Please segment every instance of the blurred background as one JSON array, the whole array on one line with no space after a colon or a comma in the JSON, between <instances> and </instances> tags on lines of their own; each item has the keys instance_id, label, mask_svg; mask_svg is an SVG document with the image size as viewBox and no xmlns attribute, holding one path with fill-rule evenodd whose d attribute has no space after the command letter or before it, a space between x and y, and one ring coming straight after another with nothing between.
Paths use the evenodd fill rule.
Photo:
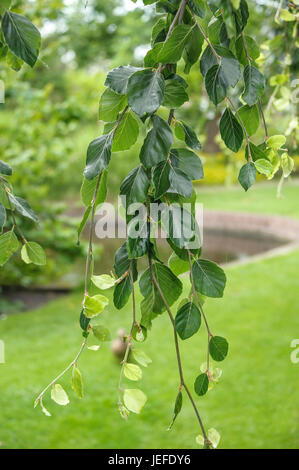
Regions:
<instances>
[{"instance_id":1,"label":"blurred background","mask_svg":"<svg viewBox=\"0 0 299 470\"><path fill-rule=\"evenodd\" d=\"M80 193L87 144L102 132L103 124L98 121L98 108L107 72L117 65L142 65L144 55L150 47L151 29L157 18L153 6L144 7L142 1L118 0L103 1L30 0L13 3L41 29L43 42L39 61L33 71L25 65L17 74L0 61L0 78L5 82L6 102L0 105L0 158L15 168L11 180L17 195L26 198L41 218L38 226L22 219L25 236L40 243L47 251L47 268L24 264L17 254L0 271L0 339L5 342L5 363L0 365L0 448L196 448L197 424L187 400L173 430L165 431L171 419L178 381L171 330L166 317L157 319L143 348L154 361L144 373L143 386L149 401L140 416L130 416L129 423L121 420L117 408L117 387L120 365L108 342L102 345L99 351L87 351L80 362L85 384L85 398L80 401L73 396L69 407L59 407L48 399L47 405L53 416L49 418L33 408L33 400L40 391L73 357L81 340L78 322L82 292L83 267L87 249L85 240L77 247L77 227L83 212ZM205 179L196 185L198 201L204 203L204 255L224 265L228 276L228 286L223 300L208 300L206 309L214 330L228 338L231 346L220 383L198 402L204 420L221 433L221 448L299 448L298 376L299 365L291 361L291 341L299 337L298 274L299 252L299 180L298 121L289 83L298 75L298 49L285 24L275 23L276 2L249 0L250 20L246 31L260 46L258 62L266 76L267 84L264 105L270 135L286 133L289 152L296 162L294 171L281 188L281 172L270 181L261 175L256 185L246 194L237 182L237 176L244 161L244 151L234 154L220 143L217 126L222 111L210 105L205 92L198 64L193 67L188 77L190 101L178 112L196 131L204 149L198 153L204 164ZM113 154L108 181L108 201L115 203L121 182L130 170L137 165L142 136L129 151ZM201 365L205 356L204 335L192 339L182 345L187 378L192 384L195 377L194 364ZM96 243L96 274L109 273L113 264L113 254L122 241L100 241ZM103 316L115 340L119 328L130 328L130 305L119 313L111 305ZM264 130L261 124L254 141L263 142ZM72 394L67 377L62 384ZM281 75L287 77L286 81L272 78ZM167 249L162 246L162 255L167 259Z\"/></svg>"}]
</instances>

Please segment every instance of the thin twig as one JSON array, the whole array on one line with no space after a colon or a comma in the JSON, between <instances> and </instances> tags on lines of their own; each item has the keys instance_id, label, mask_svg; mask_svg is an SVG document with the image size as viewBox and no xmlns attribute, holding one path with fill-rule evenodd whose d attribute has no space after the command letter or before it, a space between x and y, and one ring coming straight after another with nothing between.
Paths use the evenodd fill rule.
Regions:
<instances>
[{"instance_id":1,"label":"thin twig","mask_svg":"<svg viewBox=\"0 0 299 470\"><path fill-rule=\"evenodd\" d=\"M175 343L176 353L179 372L180 380L180 388L184 388L187 394L194 409L196 415L204 437L204 442L205 442L204 446L206 449L208 442L208 438L202 421L198 410L194 400L189 389L184 380L181 358L178 340L178 337L175 326L174 318L171 312L170 308L157 280L153 269L152 260L150 255L148 256L149 262L149 267L152 280L160 295L170 319L171 323L172 323Z\"/></svg>"}]
</instances>

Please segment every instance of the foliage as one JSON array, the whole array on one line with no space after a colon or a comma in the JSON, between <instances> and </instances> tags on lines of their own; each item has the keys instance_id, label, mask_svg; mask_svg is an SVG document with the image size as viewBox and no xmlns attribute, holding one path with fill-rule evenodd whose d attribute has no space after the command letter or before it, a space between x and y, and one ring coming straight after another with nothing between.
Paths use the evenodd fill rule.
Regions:
<instances>
[{"instance_id":1,"label":"foliage","mask_svg":"<svg viewBox=\"0 0 299 470\"><path fill-rule=\"evenodd\" d=\"M77 363L91 333L98 328L97 318L108 303L108 298L100 294L90 296L90 285L93 281L99 287L98 277L93 272L92 236L95 210L103 199L98 197L111 160L112 152L126 150L136 142L140 130L147 132L140 153L140 163L121 184L121 194L129 197L125 205L128 228L127 242L117 251L115 258L116 279L105 276L105 282L100 281L100 288L114 286L113 302L117 309L123 308L132 296L133 318L119 380L119 412L126 420L131 412L139 414L146 402L146 395L139 389L123 388L123 378L138 381L142 376L142 368L129 362L129 354L136 341L144 341L155 317L166 311L172 324L179 372L179 384L173 420L175 420L182 407L182 389L186 392L196 413L202 434L195 439L206 448L217 447L220 437L215 429L206 430L184 378L178 336L184 340L197 333L203 316L208 338L206 365L195 380L194 387L197 396L205 395L214 380L219 380L220 374L215 377L210 366L210 356L216 361L222 361L228 353L228 343L225 338L212 334L203 306L205 296L215 298L222 297L226 283L226 276L222 269L211 261L202 259L199 244L192 248L191 242L201 239L194 215L192 180L204 178L202 166L198 157L193 151L202 148L197 135L187 123L176 119L175 112L188 98L186 80L178 73L177 63L183 58L187 75L199 58L206 91L212 103L217 106L225 101L225 107L220 122L221 137L228 148L236 153L245 142L245 157L247 161L240 170L239 181L246 191L252 186L258 173L271 177L275 171L274 160L282 158L285 174L292 172L293 166L284 146L286 141L284 136L276 135L269 138L261 103L265 87L265 79L254 59L258 56L253 39L244 33L250 14L246 0L238 2L225 1L225 7L217 0L210 1L207 6L202 2L184 0L167 2L155 2L157 13L163 13L152 31L152 48L144 58L144 67L120 66L109 72L105 82L107 87L100 101L100 118L106 122L103 134L88 145L83 187L92 185L93 193L80 227L91 217L89 248L86 263L85 289L80 320L84 341L74 361L40 393L35 402L47 414L42 401L46 392L51 388L52 398L59 404L67 404L68 398L57 380L73 367L77 369ZM158 227L165 228L168 242L176 256L188 264L191 288L188 300L182 301L175 320L171 308L182 293L182 283L174 272L160 261L156 240L153 235ZM143 300L141 304L141 320L137 319L135 283L138 279L137 261L144 256L148 259L148 268L138 280ZM258 127L260 113L266 134L262 145L252 140ZM230 95L231 89L240 90L240 99L244 106L239 111ZM146 214L138 221L139 233L137 237L132 235L132 221L138 213ZM151 203L162 204L161 216L155 220L151 213ZM167 122L158 112L162 106L170 108ZM186 214L191 222L192 232L186 235ZM176 138L190 149L174 148ZM208 28L204 27L198 17L209 18ZM55 399L57 385L63 400ZM190 202L190 213L183 207L183 203ZM133 202L139 206L132 211L128 205ZM245 124L250 112L251 127ZM207 45L202 53L204 41Z\"/></svg>"}]
</instances>

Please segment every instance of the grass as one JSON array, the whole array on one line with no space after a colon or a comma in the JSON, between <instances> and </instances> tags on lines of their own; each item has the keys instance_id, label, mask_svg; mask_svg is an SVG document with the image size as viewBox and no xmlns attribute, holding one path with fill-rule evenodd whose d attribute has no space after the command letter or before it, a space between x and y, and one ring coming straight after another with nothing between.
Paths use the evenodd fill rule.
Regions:
<instances>
[{"instance_id":1,"label":"grass","mask_svg":"<svg viewBox=\"0 0 299 470\"><path fill-rule=\"evenodd\" d=\"M298 200L299 186L297 180L285 181L282 192L282 198L278 199L276 194L277 192L277 183L268 182L264 184L257 184L252 187L246 192L238 185L231 188L215 188L198 186L198 201L203 203L205 209L214 209L226 211L251 212L286 216L298 218L299 214Z\"/></svg>"},{"instance_id":2,"label":"grass","mask_svg":"<svg viewBox=\"0 0 299 470\"><path fill-rule=\"evenodd\" d=\"M195 437L200 431L190 405L185 397L182 411L172 431L167 432L178 384L178 376L171 330L166 313L156 319L147 341L140 346L154 361L146 370L140 386L148 395L148 402L141 415L131 415L127 423L119 417L117 407L117 385L120 367L111 353L107 344L97 352L87 350L80 361L85 385L85 397L81 401L74 396L66 376L61 382L71 397L71 403L66 407L59 407L47 397L44 402L53 415L50 419L33 407L34 397L74 356L81 342L77 321L81 298L79 294L73 294L29 313L12 315L0 322L0 337L5 341L6 363L0 366L1 382L0 406L1 414L0 440L4 448L196 448ZM207 427L215 427L222 435L220 448L297 448L299 444L298 430L299 414L298 388L299 384L298 366L290 362L290 342L297 334L299 327L299 305L297 301L299 251L289 255L227 270L228 286L223 300L208 300L206 310L214 333L227 337L230 344L229 358L221 365L223 372L222 380L207 396L196 399ZM183 352L183 361L188 383L192 384L204 359L206 347L206 334L202 326L200 334L181 344ZM103 320L114 336L120 326L129 328L131 313L130 304L120 313L110 306Z\"/></svg>"},{"instance_id":3,"label":"grass","mask_svg":"<svg viewBox=\"0 0 299 470\"><path fill-rule=\"evenodd\" d=\"M81 294L75 293L26 314L11 315L0 322L0 338L5 341L6 364L0 364L1 389L0 400L0 441L3 448L196 448L195 437L200 431L188 400L184 397L183 409L172 430L167 432L178 387L178 375L171 329L167 315L163 314L155 320L147 341L140 346L154 361L144 372L140 384L127 383L131 387L140 387L148 395L148 401L141 415L131 415L128 422L121 420L117 408L117 389L120 365L111 353L109 344L105 344L98 352L85 351L79 363L84 379L85 396L83 400L76 399L71 389L69 375L61 380L71 399L71 403L66 407L58 407L48 396L43 401L52 414L51 418L44 416L39 408L33 409L33 400L45 385L72 360L80 346L81 338L78 322ZM299 384L298 365L291 363L291 340L297 337L299 328L298 275L299 251L288 255L227 269L228 284L223 300L207 300L206 309L213 333L226 336L230 344L229 357L220 366L223 370L221 381L207 396L196 399L206 427L215 427L221 434L220 448L298 448L299 398L297 393ZM298 216L298 196L299 186L294 183L287 183L284 189L284 199L278 201L275 196L276 188L271 182L268 186L258 185L246 193L239 188L225 189L200 189L200 200L206 208ZM186 378L191 387L205 357L206 336L203 325L198 335L181 343ZM131 308L129 303L121 312L109 307L103 315L103 321L115 336L119 327L130 328Z\"/></svg>"}]
</instances>

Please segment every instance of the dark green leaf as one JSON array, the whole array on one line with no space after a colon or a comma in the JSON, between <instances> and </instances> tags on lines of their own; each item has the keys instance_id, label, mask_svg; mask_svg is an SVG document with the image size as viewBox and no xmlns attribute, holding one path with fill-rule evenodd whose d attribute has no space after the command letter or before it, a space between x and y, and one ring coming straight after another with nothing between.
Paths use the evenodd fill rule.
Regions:
<instances>
[{"instance_id":1,"label":"dark green leaf","mask_svg":"<svg viewBox=\"0 0 299 470\"><path fill-rule=\"evenodd\" d=\"M98 176L91 180L84 178L80 191L82 203L87 207L91 204L94 195L98 180ZM107 192L107 177L108 173L107 170L104 170L101 175L101 177L98 189L97 194L95 205L96 207L104 202L106 198Z\"/></svg>"},{"instance_id":2,"label":"dark green leaf","mask_svg":"<svg viewBox=\"0 0 299 470\"><path fill-rule=\"evenodd\" d=\"M240 170L238 179L240 184L245 190L246 191L255 183L256 179L256 171L254 163L250 162L249 162L242 166Z\"/></svg>"},{"instance_id":3,"label":"dark green leaf","mask_svg":"<svg viewBox=\"0 0 299 470\"><path fill-rule=\"evenodd\" d=\"M201 323L201 315L199 310L195 304L191 302L188 302L181 307L178 312L175 318L175 326L178 333L181 339L184 340L189 338L195 334L199 330Z\"/></svg>"},{"instance_id":4,"label":"dark green leaf","mask_svg":"<svg viewBox=\"0 0 299 470\"><path fill-rule=\"evenodd\" d=\"M178 299L182 292L182 285L181 281L177 278L169 268L159 263L154 263L153 268L154 274L157 280L163 294L169 306L170 306ZM154 297L153 312L159 314L163 312L166 308L156 286L153 287L152 279L150 274L150 270L148 268L141 277L139 282L141 294L146 298L150 295L154 288Z\"/></svg>"},{"instance_id":5,"label":"dark green leaf","mask_svg":"<svg viewBox=\"0 0 299 470\"><path fill-rule=\"evenodd\" d=\"M222 337L218 336L213 336L211 340L210 341L210 353L212 358L216 361L223 361L227 355L228 351L228 343L226 339Z\"/></svg>"},{"instance_id":6,"label":"dark green leaf","mask_svg":"<svg viewBox=\"0 0 299 470\"><path fill-rule=\"evenodd\" d=\"M86 166L84 172L84 176L89 180L91 180L101 173L108 165L111 157L111 153L113 136L113 132L111 132L97 138L90 143L87 151Z\"/></svg>"},{"instance_id":7,"label":"dark green leaf","mask_svg":"<svg viewBox=\"0 0 299 470\"><path fill-rule=\"evenodd\" d=\"M18 212L23 216L32 220L36 222L38 222L38 217L29 205L25 200L19 197L15 197L12 193L7 193L10 200L14 206L15 210Z\"/></svg>"},{"instance_id":8,"label":"dark green leaf","mask_svg":"<svg viewBox=\"0 0 299 470\"><path fill-rule=\"evenodd\" d=\"M6 43L10 49L16 56L24 61L33 68L37 60L41 42L41 35L37 28L25 17L7 10L2 18L2 30Z\"/></svg>"},{"instance_id":9,"label":"dark green leaf","mask_svg":"<svg viewBox=\"0 0 299 470\"><path fill-rule=\"evenodd\" d=\"M244 0L240 0L240 5L238 9L233 8L232 11L235 25L236 33L237 36L243 31L247 23L249 16L248 6L246 1Z\"/></svg>"},{"instance_id":10,"label":"dark green leaf","mask_svg":"<svg viewBox=\"0 0 299 470\"><path fill-rule=\"evenodd\" d=\"M172 204L172 205L164 209L161 215L161 219L163 228L174 245L180 249L186 249L190 246L190 242L197 241L199 248L200 246L200 238L199 229L197 224L192 214L183 207L182 207L177 204ZM179 257L180 255L176 252Z\"/></svg>"},{"instance_id":11,"label":"dark green leaf","mask_svg":"<svg viewBox=\"0 0 299 470\"><path fill-rule=\"evenodd\" d=\"M188 94L187 94L183 85L177 80L167 80L166 82L163 106L174 109L179 107L184 103L189 100Z\"/></svg>"},{"instance_id":12,"label":"dark green leaf","mask_svg":"<svg viewBox=\"0 0 299 470\"><path fill-rule=\"evenodd\" d=\"M205 77L205 82L206 90L212 102L216 105L223 101L227 94L227 83L223 71L222 67L219 65L215 65L211 68L210 68Z\"/></svg>"},{"instance_id":13,"label":"dark green leaf","mask_svg":"<svg viewBox=\"0 0 299 470\"><path fill-rule=\"evenodd\" d=\"M124 96L127 92L127 86L129 78L136 72L142 69L136 67L130 66L121 66L114 69L108 73L105 83L105 85L111 89L115 92Z\"/></svg>"},{"instance_id":14,"label":"dark green leaf","mask_svg":"<svg viewBox=\"0 0 299 470\"><path fill-rule=\"evenodd\" d=\"M170 186L170 181L169 176L171 168L170 164L168 160L165 160L161 162L154 168L153 175L153 181L155 188L155 199L159 199L162 195L166 193Z\"/></svg>"},{"instance_id":15,"label":"dark green leaf","mask_svg":"<svg viewBox=\"0 0 299 470\"><path fill-rule=\"evenodd\" d=\"M199 150L202 148L200 143L195 132L186 124L182 121L176 121L175 130L176 137L185 142L187 146L193 149L194 150ZM191 178L194 179L196 178Z\"/></svg>"},{"instance_id":16,"label":"dark green leaf","mask_svg":"<svg viewBox=\"0 0 299 470\"><path fill-rule=\"evenodd\" d=\"M186 174L189 178L193 180L198 180L204 177L202 164L200 158L193 152L189 150L185 149L171 149L170 155L172 166L178 168Z\"/></svg>"},{"instance_id":17,"label":"dark green leaf","mask_svg":"<svg viewBox=\"0 0 299 470\"><path fill-rule=\"evenodd\" d=\"M252 106L257 102L259 97L263 94L265 85L265 79L261 72L253 66L249 65L244 68L244 76L245 88L242 97L245 102L250 106Z\"/></svg>"},{"instance_id":18,"label":"dark green leaf","mask_svg":"<svg viewBox=\"0 0 299 470\"><path fill-rule=\"evenodd\" d=\"M208 46L205 50L202 56L200 63L201 72L205 76L212 67L216 65L220 66L221 70L221 74L223 78L226 83L226 87L230 86L235 87L238 82L240 78L241 73L240 69L240 65L238 61L230 50L226 48L221 46L215 45L214 49L221 58L221 63L219 64L215 55L212 49Z\"/></svg>"},{"instance_id":19,"label":"dark green leaf","mask_svg":"<svg viewBox=\"0 0 299 470\"><path fill-rule=\"evenodd\" d=\"M168 123L158 116L153 116L152 120L153 124L153 128L149 131L144 141L140 154L140 159L142 163L146 168L150 168L157 165L161 161L166 159L174 139L172 131Z\"/></svg>"},{"instance_id":20,"label":"dark green leaf","mask_svg":"<svg viewBox=\"0 0 299 470\"><path fill-rule=\"evenodd\" d=\"M194 280L195 287L200 293L209 297L218 298L223 296L223 292L226 284L226 276L222 268L221 268L215 263L211 261L202 259L195 259L192 268L192 272Z\"/></svg>"},{"instance_id":21,"label":"dark green leaf","mask_svg":"<svg viewBox=\"0 0 299 470\"><path fill-rule=\"evenodd\" d=\"M127 89L128 99L128 103L134 112L140 116L144 116L146 114L153 114L162 105L164 98L164 91L165 85L163 76L157 71L147 70L142 70L135 73L129 78Z\"/></svg>"},{"instance_id":22,"label":"dark green leaf","mask_svg":"<svg viewBox=\"0 0 299 470\"><path fill-rule=\"evenodd\" d=\"M182 171L177 167L171 167L169 175L170 187L169 191L174 192L183 196L184 197L188 198L191 196L192 192L192 183L189 177Z\"/></svg>"},{"instance_id":23,"label":"dark green leaf","mask_svg":"<svg viewBox=\"0 0 299 470\"><path fill-rule=\"evenodd\" d=\"M189 73L190 70L192 66L193 65L197 62L199 58L201 53L204 40L204 39L201 33L197 27L193 30L190 40L187 43L184 49L183 56L186 64L185 66L184 73Z\"/></svg>"},{"instance_id":24,"label":"dark green leaf","mask_svg":"<svg viewBox=\"0 0 299 470\"><path fill-rule=\"evenodd\" d=\"M202 396L206 394L208 390L209 382L209 381L208 377L206 373L202 373L204 374L200 374L196 379L194 385L194 389L197 395Z\"/></svg>"},{"instance_id":25,"label":"dark green leaf","mask_svg":"<svg viewBox=\"0 0 299 470\"><path fill-rule=\"evenodd\" d=\"M202 0L189 0L188 5L191 11L196 15L202 18L206 17L205 16L205 2Z\"/></svg>"},{"instance_id":26,"label":"dark green leaf","mask_svg":"<svg viewBox=\"0 0 299 470\"><path fill-rule=\"evenodd\" d=\"M245 35L244 38L246 45L247 52L246 52L242 36L239 36L235 43L236 55L238 59L245 68L248 64L247 51L249 56L252 60L256 60L259 56L260 54L260 50L258 45L254 39L249 36Z\"/></svg>"},{"instance_id":27,"label":"dark green leaf","mask_svg":"<svg viewBox=\"0 0 299 470\"><path fill-rule=\"evenodd\" d=\"M244 125L249 136L251 136L255 134L259 126L260 121L258 108L257 105L251 106L246 105L241 107L240 107L238 111L239 115L242 120L243 124Z\"/></svg>"},{"instance_id":28,"label":"dark green leaf","mask_svg":"<svg viewBox=\"0 0 299 470\"><path fill-rule=\"evenodd\" d=\"M77 232L77 245L80 245L80 238L81 234L85 227L90 214L92 209L91 205L89 205L86 209L84 213L81 221L78 227Z\"/></svg>"},{"instance_id":29,"label":"dark green leaf","mask_svg":"<svg viewBox=\"0 0 299 470\"><path fill-rule=\"evenodd\" d=\"M115 92L111 89L107 88L104 92L101 98L99 106L99 119L107 122L111 122L116 120L119 113L125 106L126 102L126 97Z\"/></svg>"},{"instance_id":30,"label":"dark green leaf","mask_svg":"<svg viewBox=\"0 0 299 470\"><path fill-rule=\"evenodd\" d=\"M132 289L130 277L128 274L121 282L115 286L114 291L113 299L115 307L119 309L123 308L126 304L127 303L131 293Z\"/></svg>"},{"instance_id":31,"label":"dark green leaf","mask_svg":"<svg viewBox=\"0 0 299 470\"><path fill-rule=\"evenodd\" d=\"M264 153L265 148L263 148L263 144L258 146L257 146L251 142L249 144L251 156L253 161L255 161L259 159L267 159L267 156L265 152ZM247 147L246 145L245 152L245 156L248 161L249 158L248 145Z\"/></svg>"},{"instance_id":32,"label":"dark green leaf","mask_svg":"<svg viewBox=\"0 0 299 470\"><path fill-rule=\"evenodd\" d=\"M2 233L3 229L4 224L5 226L6 220L6 211L3 205L0 202L0 233Z\"/></svg>"},{"instance_id":33,"label":"dark green leaf","mask_svg":"<svg viewBox=\"0 0 299 470\"><path fill-rule=\"evenodd\" d=\"M80 318L79 321L81 329L86 332L87 330L91 319L86 317L84 314L84 309L82 309L80 314Z\"/></svg>"},{"instance_id":34,"label":"dark green leaf","mask_svg":"<svg viewBox=\"0 0 299 470\"><path fill-rule=\"evenodd\" d=\"M132 170L122 183L120 189L120 194L127 196L127 205L138 202L142 203L146 200L150 183L149 179L143 166L141 165L136 168Z\"/></svg>"},{"instance_id":35,"label":"dark green leaf","mask_svg":"<svg viewBox=\"0 0 299 470\"><path fill-rule=\"evenodd\" d=\"M220 130L221 136L227 147L236 153L240 148L243 141L243 137L244 137L242 128L239 122L234 115L230 109L231 108L226 108L221 118L220 123Z\"/></svg>"},{"instance_id":36,"label":"dark green leaf","mask_svg":"<svg viewBox=\"0 0 299 470\"><path fill-rule=\"evenodd\" d=\"M131 263L132 263L134 282L137 278L137 275L136 262L135 262L130 259L129 260L128 253L126 243L124 243L117 251L115 255L114 266L115 271L117 276L120 277L128 271L130 267Z\"/></svg>"},{"instance_id":37,"label":"dark green leaf","mask_svg":"<svg viewBox=\"0 0 299 470\"><path fill-rule=\"evenodd\" d=\"M127 150L133 146L136 142L139 134L139 124L137 120L131 111L127 111L118 125L113 138L112 151L115 152ZM113 122L115 123L110 123L105 126L104 131L106 133L111 131L115 126L118 122Z\"/></svg>"},{"instance_id":38,"label":"dark green leaf","mask_svg":"<svg viewBox=\"0 0 299 470\"><path fill-rule=\"evenodd\" d=\"M174 63L178 62L182 55L184 48L186 44L189 40L193 31L194 26L186 25L187 24L176 25L170 37L164 44L159 54L158 58L159 62L164 63Z\"/></svg>"},{"instance_id":39,"label":"dark green leaf","mask_svg":"<svg viewBox=\"0 0 299 470\"><path fill-rule=\"evenodd\" d=\"M12 170L10 166L4 162L0 160L0 174L9 176L12 175Z\"/></svg>"},{"instance_id":40,"label":"dark green leaf","mask_svg":"<svg viewBox=\"0 0 299 470\"><path fill-rule=\"evenodd\" d=\"M171 423L168 428L169 431L172 427L177 417L180 412L181 411L183 398L182 397L182 393L183 392L179 391L177 396L176 398L173 415Z\"/></svg>"}]
</instances>

